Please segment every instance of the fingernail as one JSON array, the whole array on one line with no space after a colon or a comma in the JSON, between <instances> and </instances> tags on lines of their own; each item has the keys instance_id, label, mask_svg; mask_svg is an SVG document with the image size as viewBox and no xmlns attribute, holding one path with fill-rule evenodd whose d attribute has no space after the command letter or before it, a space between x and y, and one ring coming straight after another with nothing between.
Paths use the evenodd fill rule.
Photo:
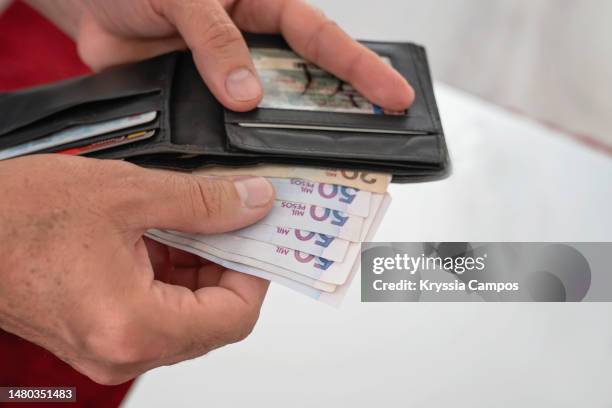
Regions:
<instances>
[{"instance_id":1,"label":"fingernail","mask_svg":"<svg viewBox=\"0 0 612 408\"><path fill-rule=\"evenodd\" d=\"M259 177L249 177L251 178L237 179L234 183L243 205L248 208L256 208L264 206L271 202L274 196L274 190L272 186L265 178Z\"/></svg>"},{"instance_id":2,"label":"fingernail","mask_svg":"<svg viewBox=\"0 0 612 408\"><path fill-rule=\"evenodd\" d=\"M259 81L251 71L245 68L239 68L230 73L226 80L226 89L229 95L234 99L238 101L250 101L259 98L262 92L262 89Z\"/></svg>"}]
</instances>

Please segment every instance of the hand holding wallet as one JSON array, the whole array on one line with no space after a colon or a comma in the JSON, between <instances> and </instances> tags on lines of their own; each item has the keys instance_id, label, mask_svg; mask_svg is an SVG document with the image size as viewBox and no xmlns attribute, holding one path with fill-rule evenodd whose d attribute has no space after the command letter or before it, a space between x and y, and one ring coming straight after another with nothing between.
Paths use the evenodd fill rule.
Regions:
<instances>
[{"instance_id":1,"label":"hand holding wallet","mask_svg":"<svg viewBox=\"0 0 612 408\"><path fill-rule=\"evenodd\" d=\"M212 165L244 166L263 163L350 169L392 174L394 183L443 177L449 172L449 160L424 49L414 44L367 42L362 43L384 58L410 82L415 91L415 103L404 113L386 113L361 98L345 84L338 80L336 93L319 105L321 92L328 92L329 79L322 78L316 68L287 57L288 46L280 36L246 35L247 43L253 52L263 56L263 65L277 54L274 63L291 63L290 71L301 76L289 85L308 83L313 89L304 89L304 96L312 98L295 106L296 93L266 96L258 109L244 113L228 111L218 103L202 81L188 52L175 52L138 63L118 67L101 73L10 93L0 94L0 150L39 141L75 127L97 125L122 118L156 112L154 119L127 128L131 135L141 135L132 141L126 139L126 128L95 135L87 142L100 143L113 138L123 138L123 143L102 149L90 149L86 154L96 158L125 159L144 166L189 170ZM80 147L83 142L79 140L36 152L58 152ZM329 101L338 101L337 94L347 99L337 106ZM275 93L266 88L266 76L263 80L266 95ZM278 78L273 76L269 83L273 85ZM282 97L289 98L284 107Z\"/></svg>"}]
</instances>

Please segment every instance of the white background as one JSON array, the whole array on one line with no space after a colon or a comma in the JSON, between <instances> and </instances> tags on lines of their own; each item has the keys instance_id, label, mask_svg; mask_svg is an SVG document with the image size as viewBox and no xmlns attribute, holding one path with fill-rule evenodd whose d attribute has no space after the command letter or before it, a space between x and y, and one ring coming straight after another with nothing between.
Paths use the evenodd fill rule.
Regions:
<instances>
[{"instance_id":1,"label":"white background","mask_svg":"<svg viewBox=\"0 0 612 408\"><path fill-rule=\"evenodd\" d=\"M244 342L224 348L202 358L153 371L141 378L127 399L126 407L200 406L207 407L409 407L612 407L612 304L361 304L358 279L338 311L273 284L254 333ZM454 166L454 174L447 180L427 184L392 185L394 202L376 238L380 241L610 241L612 237L612 158L564 136L442 85L437 84L437 94ZM339 0L320 4L355 35L364 38L403 40L401 25L408 17L401 14L404 2L380 2L376 5L394 4L376 12L371 11L372 2Z\"/></svg>"},{"instance_id":2,"label":"white background","mask_svg":"<svg viewBox=\"0 0 612 408\"><path fill-rule=\"evenodd\" d=\"M273 284L254 333L244 342L218 350L203 358L152 371L137 382L125 405L129 407L205 406L210 407L294 407L373 406L480 407L612 407L612 304L362 304L357 280L339 311ZM439 84L437 91L454 165L454 175L441 182L391 186L394 202L376 238L380 241L603 241L612 239L612 158L581 145L569 137L555 133Z\"/></svg>"},{"instance_id":3,"label":"white background","mask_svg":"<svg viewBox=\"0 0 612 408\"><path fill-rule=\"evenodd\" d=\"M612 147L612 115L612 99L608 92L612 87L612 25L610 21L612 2L607 0L328 0L313 1L357 38L405 41L410 40L427 46L435 78L504 106L510 106L539 119L555 123L566 129L587 134Z\"/></svg>"}]
</instances>

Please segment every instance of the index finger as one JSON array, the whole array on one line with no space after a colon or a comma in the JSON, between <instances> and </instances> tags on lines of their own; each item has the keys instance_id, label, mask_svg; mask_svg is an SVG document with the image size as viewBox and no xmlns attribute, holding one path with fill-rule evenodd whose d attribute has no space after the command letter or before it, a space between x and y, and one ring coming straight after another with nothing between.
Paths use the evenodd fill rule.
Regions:
<instances>
[{"instance_id":1,"label":"index finger","mask_svg":"<svg viewBox=\"0 0 612 408\"><path fill-rule=\"evenodd\" d=\"M166 358L158 363L167 364L198 356L220 346L242 340L250 333L256 322L270 282L256 277L225 269L221 272L218 284L214 286L206 286L193 291L183 287L155 281L151 284L152 293L151 302L147 307L152 320L148 322L156 327L157 337L165 346Z\"/></svg>"},{"instance_id":2,"label":"index finger","mask_svg":"<svg viewBox=\"0 0 612 408\"><path fill-rule=\"evenodd\" d=\"M375 53L354 40L320 11L301 0L241 0L232 11L232 18L241 29L256 33L281 33L293 49L301 56L349 83L370 101L386 109L397 111L401 111L409 107L414 100L414 90L398 72L388 65Z\"/></svg>"}]
</instances>

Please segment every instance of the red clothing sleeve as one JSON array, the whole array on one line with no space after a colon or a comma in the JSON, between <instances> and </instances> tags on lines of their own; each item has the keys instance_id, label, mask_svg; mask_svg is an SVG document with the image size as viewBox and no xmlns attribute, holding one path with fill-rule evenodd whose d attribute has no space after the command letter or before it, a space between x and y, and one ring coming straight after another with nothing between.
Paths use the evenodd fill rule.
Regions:
<instances>
[{"instance_id":1,"label":"red clothing sleeve","mask_svg":"<svg viewBox=\"0 0 612 408\"><path fill-rule=\"evenodd\" d=\"M0 15L0 91L7 91L63 79L87 73L89 69L79 60L74 42L36 12L23 3L17 1ZM44 349L6 332L0 330L0 386L76 386L77 403L57 404L48 403L42 404L46 407L60 406L113 407L119 406L131 386L131 382L115 386L104 386L96 384ZM13 406L26 407L30 405L40 408L41 404L33 404L21 403Z\"/></svg>"}]
</instances>

